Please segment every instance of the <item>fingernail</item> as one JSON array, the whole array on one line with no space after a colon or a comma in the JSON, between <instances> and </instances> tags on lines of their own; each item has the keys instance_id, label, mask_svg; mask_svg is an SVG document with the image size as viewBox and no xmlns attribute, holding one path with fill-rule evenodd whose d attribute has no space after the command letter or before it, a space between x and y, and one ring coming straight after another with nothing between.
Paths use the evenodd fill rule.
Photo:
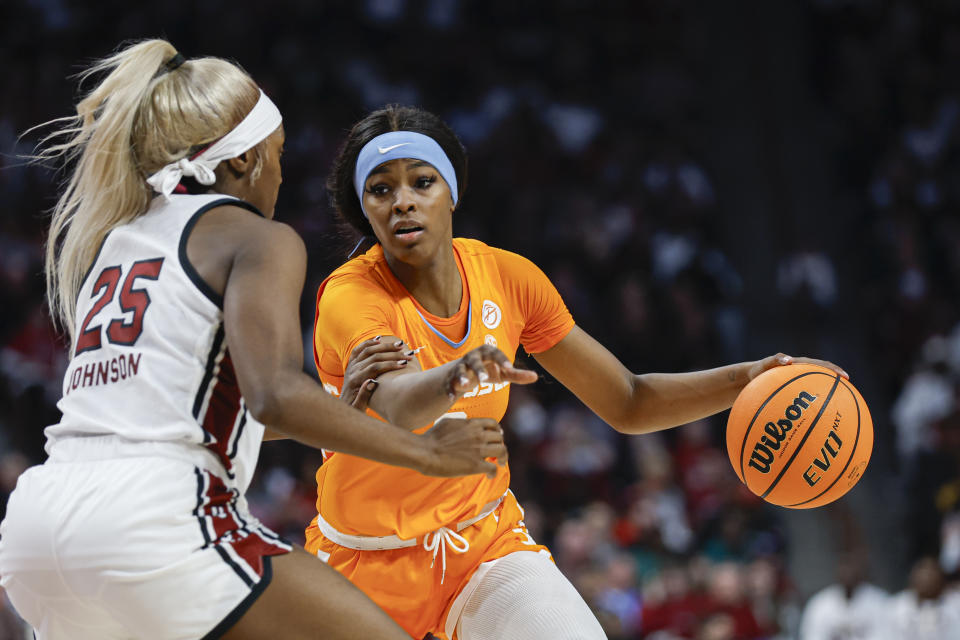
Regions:
<instances>
[{"instance_id":1,"label":"fingernail","mask_svg":"<svg viewBox=\"0 0 960 640\"><path fill-rule=\"evenodd\" d=\"M413 350L409 350L404 353L405 356L413 356L415 353L415 351Z\"/></svg>"},{"instance_id":2,"label":"fingernail","mask_svg":"<svg viewBox=\"0 0 960 640\"><path fill-rule=\"evenodd\" d=\"M482 382L486 382L489 380L489 376L485 371L481 371L478 376L479 381Z\"/></svg>"},{"instance_id":3,"label":"fingernail","mask_svg":"<svg viewBox=\"0 0 960 640\"><path fill-rule=\"evenodd\" d=\"M849 379L849 375L846 371L841 369L840 371L843 376L848 379Z\"/></svg>"},{"instance_id":4,"label":"fingernail","mask_svg":"<svg viewBox=\"0 0 960 640\"><path fill-rule=\"evenodd\" d=\"M459 380L460 385L465 386L469 384L469 379L465 376L461 376L460 375Z\"/></svg>"},{"instance_id":5,"label":"fingernail","mask_svg":"<svg viewBox=\"0 0 960 640\"><path fill-rule=\"evenodd\" d=\"M379 342L381 339L381 335L377 335L373 340L377 342Z\"/></svg>"},{"instance_id":6,"label":"fingernail","mask_svg":"<svg viewBox=\"0 0 960 640\"><path fill-rule=\"evenodd\" d=\"M402 366L407 364L409 362L406 360L398 360L398 364Z\"/></svg>"},{"instance_id":7,"label":"fingernail","mask_svg":"<svg viewBox=\"0 0 960 640\"><path fill-rule=\"evenodd\" d=\"M782 364L788 364L791 360L792 359L788 356L782 356L778 358L778 361Z\"/></svg>"},{"instance_id":8,"label":"fingernail","mask_svg":"<svg viewBox=\"0 0 960 640\"><path fill-rule=\"evenodd\" d=\"M371 390L371 391L375 389L378 385L378 381L374 380L370 380L367 384L367 389Z\"/></svg>"},{"instance_id":9,"label":"fingernail","mask_svg":"<svg viewBox=\"0 0 960 640\"><path fill-rule=\"evenodd\" d=\"M399 347L404 344L402 340L399 340L395 342L393 346L398 347Z\"/></svg>"}]
</instances>

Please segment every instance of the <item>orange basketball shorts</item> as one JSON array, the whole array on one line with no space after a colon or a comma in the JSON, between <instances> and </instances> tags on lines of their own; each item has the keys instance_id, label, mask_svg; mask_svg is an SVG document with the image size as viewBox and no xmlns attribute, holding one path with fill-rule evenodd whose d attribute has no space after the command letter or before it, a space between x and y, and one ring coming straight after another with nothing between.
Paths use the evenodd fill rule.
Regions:
<instances>
[{"instance_id":1,"label":"orange basketball shorts","mask_svg":"<svg viewBox=\"0 0 960 640\"><path fill-rule=\"evenodd\" d=\"M322 534L315 520L307 527L305 549L325 560L363 591L382 608L416 640L421 640L428 632L442 640L453 640L444 631L449 614L459 617L465 598L457 599L475 571L481 564L518 551L533 551L550 555L545 546L537 544L528 533L523 521L523 513L512 492L507 491L500 505L487 516L457 532L456 522L448 526L466 541L468 548L459 540L446 541L439 535L429 534L412 546L399 549L359 550L334 543Z\"/></svg>"}]
</instances>

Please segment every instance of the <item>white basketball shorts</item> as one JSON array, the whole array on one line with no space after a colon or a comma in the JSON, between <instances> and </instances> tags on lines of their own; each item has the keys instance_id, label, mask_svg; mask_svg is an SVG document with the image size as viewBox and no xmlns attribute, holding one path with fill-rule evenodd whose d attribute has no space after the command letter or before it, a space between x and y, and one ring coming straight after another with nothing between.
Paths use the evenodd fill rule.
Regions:
<instances>
[{"instance_id":1,"label":"white basketball shorts","mask_svg":"<svg viewBox=\"0 0 960 640\"><path fill-rule=\"evenodd\" d=\"M244 498L216 475L185 460L163 457L123 457L69 462L49 461L22 474L9 500L6 516L0 528L0 581L18 612L33 626L39 640L97 640L137 638L175 639L216 638L230 628L257 599L271 579L270 556L289 552L291 547L249 514Z\"/></svg>"}]
</instances>

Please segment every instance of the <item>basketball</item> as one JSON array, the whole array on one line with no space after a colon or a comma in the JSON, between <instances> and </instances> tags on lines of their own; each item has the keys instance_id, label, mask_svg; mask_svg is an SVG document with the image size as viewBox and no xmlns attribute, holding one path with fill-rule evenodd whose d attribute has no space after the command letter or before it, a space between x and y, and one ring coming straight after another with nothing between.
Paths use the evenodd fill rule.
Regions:
<instances>
[{"instance_id":1,"label":"basketball","mask_svg":"<svg viewBox=\"0 0 960 640\"><path fill-rule=\"evenodd\" d=\"M736 473L752 492L770 503L789 508L806 509L827 504L841 497L860 480L869 461L873 445L873 427L870 413L862 396L850 381L824 367L808 364L792 364L771 369L752 380L739 394L729 414L726 434L728 455Z\"/></svg>"}]
</instances>

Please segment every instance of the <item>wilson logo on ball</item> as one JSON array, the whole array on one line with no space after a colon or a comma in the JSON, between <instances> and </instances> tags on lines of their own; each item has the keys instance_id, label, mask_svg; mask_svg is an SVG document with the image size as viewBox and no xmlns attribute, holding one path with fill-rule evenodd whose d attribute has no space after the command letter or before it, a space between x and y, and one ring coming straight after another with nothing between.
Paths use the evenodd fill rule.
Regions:
<instances>
[{"instance_id":1,"label":"wilson logo on ball","mask_svg":"<svg viewBox=\"0 0 960 640\"><path fill-rule=\"evenodd\" d=\"M799 420L803 413L818 397L802 390L784 412L784 418L779 419L776 423L767 422L764 428L765 433L755 445L748 465L762 473L769 473L771 465L775 458L774 451L778 451L787 434L793 427L795 421Z\"/></svg>"}]
</instances>

